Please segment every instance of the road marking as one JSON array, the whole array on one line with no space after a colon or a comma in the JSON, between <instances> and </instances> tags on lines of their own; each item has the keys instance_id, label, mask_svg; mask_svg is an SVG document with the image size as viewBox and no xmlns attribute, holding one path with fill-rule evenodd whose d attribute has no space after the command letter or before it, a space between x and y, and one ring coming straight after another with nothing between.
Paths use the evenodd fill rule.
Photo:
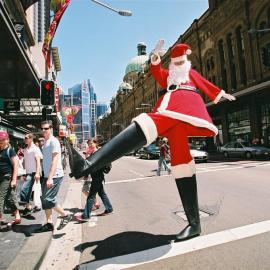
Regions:
<instances>
[{"instance_id":1,"label":"road marking","mask_svg":"<svg viewBox=\"0 0 270 270\"><path fill-rule=\"evenodd\" d=\"M218 167L211 167L212 169L203 168L205 170L201 170L202 168L197 168L197 170L196 174L200 174L204 173L220 171L231 170L249 168L246 166L244 166L248 163L244 163L246 164L242 166L232 167L216 166ZM140 177L138 178L128 179L113 181L106 181L106 184L112 184L127 183L139 181L144 180L150 180L154 178L169 177L173 175L164 175L158 176L154 175L152 176ZM251 164L254 166L270 166L270 162L268 163L263 163ZM217 168L215 169L213 168Z\"/></svg>"},{"instance_id":2,"label":"road marking","mask_svg":"<svg viewBox=\"0 0 270 270\"><path fill-rule=\"evenodd\" d=\"M144 175L133 170L129 170L129 172L130 172L141 177L144 177Z\"/></svg>"},{"instance_id":3,"label":"road marking","mask_svg":"<svg viewBox=\"0 0 270 270\"><path fill-rule=\"evenodd\" d=\"M173 243L166 245L147 250L116 257L98 261L95 261L81 266L82 269L114 270L124 269L128 267L132 267L148 263L154 262L173 257L196 251L215 246L239 240L258 235L263 233L270 232L270 220L260 222L226 230L219 232L194 238L183 242Z\"/></svg>"},{"instance_id":4,"label":"road marking","mask_svg":"<svg viewBox=\"0 0 270 270\"><path fill-rule=\"evenodd\" d=\"M88 227L95 227L97 225L98 219L97 214L96 213L92 213L91 211L91 216L88 222Z\"/></svg>"}]
</instances>

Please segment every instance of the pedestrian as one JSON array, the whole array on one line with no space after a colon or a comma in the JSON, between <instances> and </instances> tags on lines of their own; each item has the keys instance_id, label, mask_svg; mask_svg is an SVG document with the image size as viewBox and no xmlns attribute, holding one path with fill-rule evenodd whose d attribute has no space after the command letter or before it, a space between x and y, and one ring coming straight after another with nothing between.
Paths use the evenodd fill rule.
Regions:
<instances>
[{"instance_id":1,"label":"pedestrian","mask_svg":"<svg viewBox=\"0 0 270 270\"><path fill-rule=\"evenodd\" d=\"M0 130L0 224L6 224L3 216L4 212L4 204L6 203L10 208L15 218L7 225L15 225L21 223L21 219L19 211L19 207L18 202L16 196L16 190L18 167L18 158L15 151L9 144L9 136L7 132Z\"/></svg>"},{"instance_id":2,"label":"pedestrian","mask_svg":"<svg viewBox=\"0 0 270 270\"><path fill-rule=\"evenodd\" d=\"M96 151L97 141L96 139L88 139L87 142L88 147L85 152L83 152L86 158L88 157ZM92 182L90 176L89 178L89 175L82 178L84 179L84 183L82 189L82 193L87 197L88 197L90 189L91 183ZM98 200L96 195L92 209L92 211L94 211L100 208L100 205L98 201Z\"/></svg>"},{"instance_id":3,"label":"pedestrian","mask_svg":"<svg viewBox=\"0 0 270 270\"><path fill-rule=\"evenodd\" d=\"M38 146L41 152L42 152L43 147L45 142L45 139L43 135L41 135L43 134L39 135L38 140ZM41 181L40 181L42 184L42 180L44 176L43 168L42 163L43 158L42 156L41 163L41 172L42 170L41 175Z\"/></svg>"},{"instance_id":4,"label":"pedestrian","mask_svg":"<svg viewBox=\"0 0 270 270\"><path fill-rule=\"evenodd\" d=\"M16 193L17 201L20 201L20 195L23 184L26 178L26 172L23 165L24 161L24 156L23 151L20 150L20 147L17 152L18 160L18 172L17 176Z\"/></svg>"},{"instance_id":5,"label":"pedestrian","mask_svg":"<svg viewBox=\"0 0 270 270\"><path fill-rule=\"evenodd\" d=\"M63 180L63 170L61 162L61 149L59 141L53 136L52 129L52 125L51 121L46 120L41 123L41 127L42 133L45 139L44 145L42 149L43 156L42 167L43 165L44 177L42 183L42 195L41 199L42 203L42 207L45 212L46 218L46 222L37 232L53 231L54 227L52 217L52 210L55 210L60 216L61 220L60 224L57 229L61 229L72 219L72 215L64 210L57 202L57 195Z\"/></svg>"},{"instance_id":6,"label":"pedestrian","mask_svg":"<svg viewBox=\"0 0 270 270\"><path fill-rule=\"evenodd\" d=\"M166 142L165 140L161 141L160 140L159 146L160 151L160 155L158 163L157 175L160 176L160 172L163 166L165 171L168 171L168 175L169 174L171 173L171 169L169 168L167 164L166 159L169 155L169 147Z\"/></svg>"},{"instance_id":7,"label":"pedestrian","mask_svg":"<svg viewBox=\"0 0 270 270\"><path fill-rule=\"evenodd\" d=\"M86 203L84 210L82 214L80 213L76 215L75 216L76 219L81 222L85 221L89 219L91 215L91 211L93 211L93 208L96 198L97 193L100 197L105 207L105 211L99 216L103 216L108 215L113 213L113 208L109 199L104 189L103 182L104 180L105 182L104 173L109 173L110 169L110 165L106 165L106 166L92 173L91 174L92 181L90 187ZM92 155L99 149L97 141L94 139L92 140L91 141L91 147L93 147L93 150L91 154Z\"/></svg>"},{"instance_id":8,"label":"pedestrian","mask_svg":"<svg viewBox=\"0 0 270 270\"><path fill-rule=\"evenodd\" d=\"M29 133L25 135L25 141L26 147L23 151L24 157L24 165L26 173L26 178L23 184L20 195L20 201L24 204L25 208L22 212L23 216L26 216L32 213L32 206L30 202L33 186L35 182L39 183L41 175L41 165L40 161L42 158L42 154L39 148L40 147L37 147L33 141L34 137L32 133ZM40 210L40 205L35 205L35 210Z\"/></svg>"},{"instance_id":9,"label":"pedestrian","mask_svg":"<svg viewBox=\"0 0 270 270\"><path fill-rule=\"evenodd\" d=\"M179 195L182 201L183 207L188 220L188 225L181 232L176 235L176 241L183 241L200 235L201 231L198 202L195 163L190 153L188 141L188 137L212 137L218 134L218 128L214 126L205 106L204 101L198 91L199 89L205 93L214 103L218 103L222 97L231 101L236 99L232 95L228 94L204 78L195 70L191 68L191 63L186 56L192 53L189 45L180 43L175 45L170 51L171 61L169 65L169 69L162 69L159 53L155 50L151 57L151 63L150 70L154 78L158 83L166 92L159 98L155 107L151 113L143 113L133 119L132 124L112 139L103 147L85 160L78 155L74 154L74 159L70 161L71 174L77 178L81 176L95 171L135 149L151 144L159 136L168 138L170 147L171 161L171 167L176 183ZM161 47L159 43L157 47Z\"/></svg>"}]
</instances>

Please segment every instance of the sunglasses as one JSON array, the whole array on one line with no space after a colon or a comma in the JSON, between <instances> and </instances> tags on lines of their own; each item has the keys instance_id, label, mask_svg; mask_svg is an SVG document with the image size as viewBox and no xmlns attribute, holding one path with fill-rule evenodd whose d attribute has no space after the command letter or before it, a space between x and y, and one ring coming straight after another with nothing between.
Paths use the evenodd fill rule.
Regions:
<instances>
[{"instance_id":1,"label":"sunglasses","mask_svg":"<svg viewBox=\"0 0 270 270\"><path fill-rule=\"evenodd\" d=\"M47 127L45 128L41 128L41 130L49 130L51 128Z\"/></svg>"},{"instance_id":2,"label":"sunglasses","mask_svg":"<svg viewBox=\"0 0 270 270\"><path fill-rule=\"evenodd\" d=\"M29 137L25 137L24 139L31 139Z\"/></svg>"}]
</instances>

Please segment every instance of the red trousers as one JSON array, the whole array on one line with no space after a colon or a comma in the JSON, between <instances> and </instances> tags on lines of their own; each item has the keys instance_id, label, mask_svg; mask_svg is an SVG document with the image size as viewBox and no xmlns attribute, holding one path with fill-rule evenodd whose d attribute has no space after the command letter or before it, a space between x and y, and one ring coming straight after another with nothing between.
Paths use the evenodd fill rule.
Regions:
<instances>
[{"instance_id":1,"label":"red trousers","mask_svg":"<svg viewBox=\"0 0 270 270\"><path fill-rule=\"evenodd\" d=\"M133 120L138 123L148 138L148 143L155 140L158 136L167 137L169 141L170 148L171 160L172 171L175 177L175 178L179 178L192 176L195 172L195 164L191 155L188 142L188 137L210 137L215 136L214 132L206 128L198 127L182 121L164 116L158 113L147 113L149 114L144 114L141 115Z\"/></svg>"}]
</instances>

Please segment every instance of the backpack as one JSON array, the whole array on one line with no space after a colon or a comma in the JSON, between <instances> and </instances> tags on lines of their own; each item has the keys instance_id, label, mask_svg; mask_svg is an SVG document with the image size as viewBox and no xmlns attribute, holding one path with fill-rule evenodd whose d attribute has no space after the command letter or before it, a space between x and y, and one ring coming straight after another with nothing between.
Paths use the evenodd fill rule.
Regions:
<instances>
[{"instance_id":1,"label":"backpack","mask_svg":"<svg viewBox=\"0 0 270 270\"><path fill-rule=\"evenodd\" d=\"M10 156L10 149L12 148L8 147L7 150L7 154L11 165L13 168L13 164Z\"/></svg>"}]
</instances>

